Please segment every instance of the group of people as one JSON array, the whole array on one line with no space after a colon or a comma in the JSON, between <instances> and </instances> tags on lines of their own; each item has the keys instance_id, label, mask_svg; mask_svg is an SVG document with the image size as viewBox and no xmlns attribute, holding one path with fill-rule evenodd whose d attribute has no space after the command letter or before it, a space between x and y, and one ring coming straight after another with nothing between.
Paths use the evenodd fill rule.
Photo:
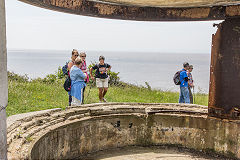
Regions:
<instances>
[{"instance_id":1,"label":"group of people","mask_svg":"<svg viewBox=\"0 0 240 160\"><path fill-rule=\"evenodd\" d=\"M80 105L84 103L84 92L86 87L86 83L88 83L90 77L93 81L96 80L96 85L99 90L99 101L102 102L107 102L105 98L104 98L108 90L108 72L111 68L110 64L105 63L105 57L100 55L99 59L99 63L95 64L94 66L90 68L90 76L89 78L88 72L88 68L86 62L86 53L81 51L80 55L77 50L73 48L71 59L67 62L68 74L70 76L71 82L71 90L67 93L69 93L69 106L73 105L76 106ZM191 90L195 87L194 86L191 71L192 73L193 67L193 66L186 62L183 65L183 69L181 70L179 75L180 83L180 90L179 103L193 103L193 95ZM93 75L93 70L95 70L95 78Z\"/></svg>"},{"instance_id":2,"label":"group of people","mask_svg":"<svg viewBox=\"0 0 240 160\"><path fill-rule=\"evenodd\" d=\"M193 98L192 89L194 89L194 85L192 75L191 73L193 69L193 65L189 65L189 64L190 63L186 62L184 63L183 64L183 68L180 73L180 88L179 103L189 103L193 104Z\"/></svg>"},{"instance_id":3,"label":"group of people","mask_svg":"<svg viewBox=\"0 0 240 160\"><path fill-rule=\"evenodd\" d=\"M68 74L70 76L71 82L71 90L68 92L69 96L69 106L76 106L80 105L84 103L84 92L86 87L86 83L90 82L89 81L88 68L86 62L86 53L81 51L80 55L77 50L73 48L71 59L67 62ZM106 99L103 97L106 95L108 88L108 77L107 72L111 69L110 65L104 62L105 61L105 57L100 55L99 59L99 63L94 66L90 68L90 78L94 81L96 78L96 85L99 89L99 101L102 102L106 102ZM95 72L95 78L93 75L93 70L97 70Z\"/></svg>"}]
</instances>

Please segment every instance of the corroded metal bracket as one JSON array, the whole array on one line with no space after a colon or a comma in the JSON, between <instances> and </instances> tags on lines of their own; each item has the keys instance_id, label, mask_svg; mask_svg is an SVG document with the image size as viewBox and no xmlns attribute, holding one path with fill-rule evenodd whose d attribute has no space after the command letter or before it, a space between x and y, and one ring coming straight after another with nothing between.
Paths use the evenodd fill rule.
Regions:
<instances>
[{"instance_id":1,"label":"corroded metal bracket","mask_svg":"<svg viewBox=\"0 0 240 160\"><path fill-rule=\"evenodd\" d=\"M214 36L213 34L212 47L212 51L210 73L210 79L209 102L209 115L221 118L236 119L240 119L240 18L235 18L233 19L227 19L222 23L218 25L218 30Z\"/></svg>"},{"instance_id":2,"label":"corroded metal bracket","mask_svg":"<svg viewBox=\"0 0 240 160\"><path fill-rule=\"evenodd\" d=\"M138 5L132 2L126 3L120 3L120 1L116 1L115 3L111 3L105 0L68 0L18 0L33 5L44 8L62 12L87 16L115 19L131 20L144 21L186 21L209 20L221 20L230 17L240 17L240 0L235 0L234 3L222 2L224 5L220 5L209 4L205 0L202 5L199 4L191 5L190 1L183 1L179 2L175 1L172 5L158 6L156 4L151 6ZM180 3L184 3L181 5L176 5ZM151 1L146 2L148 5ZM168 4L167 0L165 3ZM208 4L208 5L203 5L204 4Z\"/></svg>"}]
</instances>

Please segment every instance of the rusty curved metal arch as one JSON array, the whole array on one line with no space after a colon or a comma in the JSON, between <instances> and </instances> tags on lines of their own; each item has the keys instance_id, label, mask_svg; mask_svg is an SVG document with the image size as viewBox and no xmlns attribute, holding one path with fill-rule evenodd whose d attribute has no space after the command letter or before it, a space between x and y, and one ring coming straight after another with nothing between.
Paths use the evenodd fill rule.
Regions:
<instances>
[{"instance_id":1,"label":"rusty curved metal arch","mask_svg":"<svg viewBox=\"0 0 240 160\"><path fill-rule=\"evenodd\" d=\"M89 0L18 0L33 5L44 8L62 12L80 15L96 17L104 18L117 19L127 20L148 21L189 21L212 20L222 20L227 18L236 17L240 17L240 0L235 1L231 0L230 4L229 0L225 3L215 3L204 5L205 3L197 5L180 5L182 6L167 5L160 7L161 6L140 5L128 3L116 3L120 0L103 0L99 1ZM126 0L124 1L130 1ZM162 1L158 0L156 1ZM213 0L211 1L217 1Z\"/></svg>"}]
</instances>

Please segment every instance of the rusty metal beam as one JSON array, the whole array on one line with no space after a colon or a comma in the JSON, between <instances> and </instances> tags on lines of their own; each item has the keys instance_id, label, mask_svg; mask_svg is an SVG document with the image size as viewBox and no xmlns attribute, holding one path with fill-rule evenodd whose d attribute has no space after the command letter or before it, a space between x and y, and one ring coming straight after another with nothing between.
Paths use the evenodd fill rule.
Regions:
<instances>
[{"instance_id":1,"label":"rusty metal beam","mask_svg":"<svg viewBox=\"0 0 240 160\"><path fill-rule=\"evenodd\" d=\"M240 17L240 6L238 5L240 1L236 0L234 4L223 5L225 6L218 5L214 6L214 5L195 7L178 7L180 8L172 7L153 7L132 5L128 5L113 3L107 3L103 1L78 0L77 0L18 0L27 3L40 7L57 11L63 12L80 15L96 17L115 19L131 20L144 21L188 21L211 20L220 20L232 17Z\"/></svg>"},{"instance_id":2,"label":"rusty metal beam","mask_svg":"<svg viewBox=\"0 0 240 160\"><path fill-rule=\"evenodd\" d=\"M210 75L210 80L209 103L209 115L222 118L240 119L240 19L226 19L224 22L218 25L218 29L217 34L213 35L211 64Z\"/></svg>"}]
</instances>

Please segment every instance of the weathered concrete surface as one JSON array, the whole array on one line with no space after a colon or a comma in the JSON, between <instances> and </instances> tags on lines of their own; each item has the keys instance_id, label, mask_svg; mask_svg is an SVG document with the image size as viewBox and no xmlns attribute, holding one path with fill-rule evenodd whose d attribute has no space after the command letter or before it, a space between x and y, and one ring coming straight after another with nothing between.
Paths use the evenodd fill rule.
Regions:
<instances>
[{"instance_id":1,"label":"weathered concrete surface","mask_svg":"<svg viewBox=\"0 0 240 160\"><path fill-rule=\"evenodd\" d=\"M18 121L20 121L25 118L31 118L29 117L36 118L38 116L45 115L47 114L61 111L61 108L54 108L56 109L51 109L39 111L25 113L21 114L13 115L7 118L7 126L10 126Z\"/></svg>"},{"instance_id":2,"label":"weathered concrete surface","mask_svg":"<svg viewBox=\"0 0 240 160\"><path fill-rule=\"evenodd\" d=\"M198 155L198 154L184 149L180 149L175 147L155 146L151 147L147 147L131 146L132 147L119 148L106 150L95 153L89 154L89 156L85 156L83 160L212 160L216 158L208 156L202 154Z\"/></svg>"},{"instance_id":3,"label":"weathered concrete surface","mask_svg":"<svg viewBox=\"0 0 240 160\"><path fill-rule=\"evenodd\" d=\"M7 62L6 43L6 29L5 10L5 2L4 0L0 0L0 158L1 160L3 159L7 159L7 147L6 128L6 111L1 109L2 108L7 106L8 98L8 91L7 72Z\"/></svg>"},{"instance_id":4,"label":"weathered concrete surface","mask_svg":"<svg viewBox=\"0 0 240 160\"><path fill-rule=\"evenodd\" d=\"M104 18L119 19L129 20L150 21L179 21L210 20L221 20L230 17L240 17L240 13L239 6L240 0L230 0L226 1L212 0L197 0L199 1L191 0L174 0L168 1L164 0L153 0L149 1L145 0L136 0L132 1L128 0L100 0L60 0L19 0L24 2L40 7L57 11L69 13L74 14Z\"/></svg>"},{"instance_id":5,"label":"weathered concrete surface","mask_svg":"<svg viewBox=\"0 0 240 160\"><path fill-rule=\"evenodd\" d=\"M233 5L240 4L240 0L201 0L99 0L102 2L118 4L123 5L140 6L144 7L148 6L149 7L169 7L180 8L193 7L212 6L218 6ZM98 1L96 0L88 0L91 1Z\"/></svg>"},{"instance_id":6,"label":"weathered concrete surface","mask_svg":"<svg viewBox=\"0 0 240 160\"><path fill-rule=\"evenodd\" d=\"M225 118L240 119L240 97L239 99L240 91L240 84L239 86L240 78L240 34L240 18L234 18L232 19L226 19L225 21L218 25L218 29L217 33L213 37L213 41L211 63L210 79L209 104L209 116L215 116L221 118Z\"/></svg>"},{"instance_id":7,"label":"weathered concrete surface","mask_svg":"<svg viewBox=\"0 0 240 160\"><path fill-rule=\"evenodd\" d=\"M156 104L126 103L110 103L106 104L100 104L84 105L80 107L73 107L69 108L65 111L56 112L29 117L19 120L8 127L8 154L11 159L17 159L21 158L26 159L69 159L85 157L87 154L102 150L135 145L140 146L165 145L175 145L183 147L190 148L201 151L212 151L230 157L235 157L240 158L240 121L233 121L210 118L207 115L207 107L195 105L177 104Z\"/></svg>"}]
</instances>

